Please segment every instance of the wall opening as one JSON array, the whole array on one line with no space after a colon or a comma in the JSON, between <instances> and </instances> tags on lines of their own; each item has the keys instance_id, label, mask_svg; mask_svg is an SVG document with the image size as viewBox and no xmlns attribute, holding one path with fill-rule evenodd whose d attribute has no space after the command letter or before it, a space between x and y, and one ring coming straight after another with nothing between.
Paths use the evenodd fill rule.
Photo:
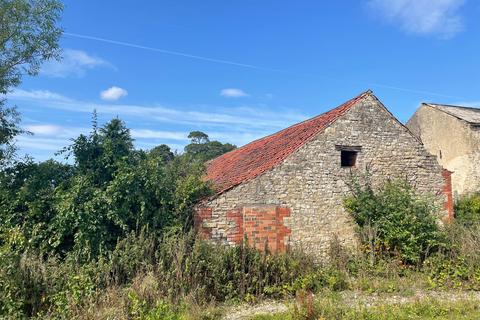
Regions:
<instances>
[{"instance_id":1,"label":"wall opening","mask_svg":"<svg viewBox=\"0 0 480 320\"><path fill-rule=\"evenodd\" d=\"M358 152L357 151L341 150L341 166L344 167L355 167L356 165L357 156Z\"/></svg>"},{"instance_id":2,"label":"wall opening","mask_svg":"<svg viewBox=\"0 0 480 320\"><path fill-rule=\"evenodd\" d=\"M340 151L340 161L341 167L355 167L357 163L357 159L358 153L362 150L362 146L354 146L336 145L335 148Z\"/></svg>"}]
</instances>

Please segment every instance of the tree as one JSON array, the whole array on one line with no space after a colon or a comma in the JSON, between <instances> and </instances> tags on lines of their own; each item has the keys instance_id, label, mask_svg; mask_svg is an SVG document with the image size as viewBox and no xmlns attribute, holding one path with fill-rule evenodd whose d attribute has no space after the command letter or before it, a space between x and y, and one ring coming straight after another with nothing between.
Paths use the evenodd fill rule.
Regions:
<instances>
[{"instance_id":1,"label":"tree","mask_svg":"<svg viewBox=\"0 0 480 320\"><path fill-rule=\"evenodd\" d=\"M210 160L219 156L227 152L234 150L236 146L229 143L224 144L220 142L216 141L210 141L208 135L200 131L192 131L187 137L191 139L191 143L184 148L186 156L190 157L197 161L204 162Z\"/></svg>"},{"instance_id":2,"label":"tree","mask_svg":"<svg viewBox=\"0 0 480 320\"><path fill-rule=\"evenodd\" d=\"M155 147L149 151L150 156L151 156L162 159L165 162L169 162L173 160L175 156L168 145L164 144L162 144Z\"/></svg>"},{"instance_id":3,"label":"tree","mask_svg":"<svg viewBox=\"0 0 480 320\"><path fill-rule=\"evenodd\" d=\"M60 50L58 44L62 31L57 25L63 6L58 0L1 0L0 5L0 94L5 95L13 88L20 84L23 74L36 75L43 61L59 57ZM14 138L23 132L18 126L19 118L15 108L7 107L5 99L0 99L0 166L6 162L13 154L15 150L13 142Z\"/></svg>"},{"instance_id":4,"label":"tree","mask_svg":"<svg viewBox=\"0 0 480 320\"><path fill-rule=\"evenodd\" d=\"M0 6L0 94L6 94L11 88L19 85L24 74L33 75L37 74L42 62L54 58L58 58L60 53L58 43L62 31L57 25L63 6L58 0L2 0Z\"/></svg>"},{"instance_id":5,"label":"tree","mask_svg":"<svg viewBox=\"0 0 480 320\"><path fill-rule=\"evenodd\" d=\"M47 252L52 248L52 241L51 224L56 215L54 208L55 202L55 190L68 182L73 173L73 169L70 165L62 164L52 160L36 163L29 159L25 161L17 162L0 172L0 219L3 223L0 227L0 239L2 229L17 228L22 232L23 237L27 239L30 246L41 248L42 253Z\"/></svg>"},{"instance_id":6,"label":"tree","mask_svg":"<svg viewBox=\"0 0 480 320\"><path fill-rule=\"evenodd\" d=\"M208 135L200 131L193 131L189 133L188 138L191 139L192 144L204 144L209 142L209 138Z\"/></svg>"},{"instance_id":7,"label":"tree","mask_svg":"<svg viewBox=\"0 0 480 320\"><path fill-rule=\"evenodd\" d=\"M93 120L93 127L91 132L88 136L83 134L74 139L72 144L62 149L59 153L66 153L67 157L73 156L76 168L81 174L90 176L95 184L102 184L111 180L118 167L120 162L133 159L132 155L135 153L133 146L133 140L130 134L130 130L126 127L124 122L117 118L111 120L101 128L97 130L96 117L94 113Z\"/></svg>"},{"instance_id":8,"label":"tree","mask_svg":"<svg viewBox=\"0 0 480 320\"><path fill-rule=\"evenodd\" d=\"M15 108L8 108L4 107L5 100L0 100L0 168L4 167L12 157L15 152L15 146L13 142L14 138L20 134L24 132L18 125L20 121L19 114Z\"/></svg>"}]
</instances>

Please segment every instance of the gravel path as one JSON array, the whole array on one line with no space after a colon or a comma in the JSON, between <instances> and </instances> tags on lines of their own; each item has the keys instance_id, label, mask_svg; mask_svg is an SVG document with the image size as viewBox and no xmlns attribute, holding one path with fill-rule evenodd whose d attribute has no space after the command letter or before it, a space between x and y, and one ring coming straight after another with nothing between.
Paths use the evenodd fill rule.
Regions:
<instances>
[{"instance_id":1,"label":"gravel path","mask_svg":"<svg viewBox=\"0 0 480 320\"><path fill-rule=\"evenodd\" d=\"M253 315L268 314L272 314L284 312L288 311L288 302L284 302L276 301L270 300L272 301L265 301L261 303L253 305L247 304L236 306L227 311L227 314L221 319L226 320L245 320L250 319Z\"/></svg>"},{"instance_id":2,"label":"gravel path","mask_svg":"<svg viewBox=\"0 0 480 320\"><path fill-rule=\"evenodd\" d=\"M446 292L440 291L417 291L412 295L406 296L391 294L367 294L363 292L351 291L340 292L341 302L352 307L358 306L365 307L369 307L384 304L401 304L417 302L427 299L432 299L451 302L465 300L469 300L480 301L480 292L473 292L451 291ZM294 301L279 301L269 300L255 305L245 304L233 307L226 312L222 320L245 320L250 319L254 315L279 313L286 312Z\"/></svg>"}]
</instances>

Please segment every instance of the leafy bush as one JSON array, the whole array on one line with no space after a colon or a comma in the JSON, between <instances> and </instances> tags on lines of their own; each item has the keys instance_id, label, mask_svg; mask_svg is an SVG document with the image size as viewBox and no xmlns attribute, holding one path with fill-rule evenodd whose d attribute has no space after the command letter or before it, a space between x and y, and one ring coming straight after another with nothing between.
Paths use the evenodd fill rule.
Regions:
<instances>
[{"instance_id":1,"label":"leafy bush","mask_svg":"<svg viewBox=\"0 0 480 320\"><path fill-rule=\"evenodd\" d=\"M456 202L455 207L455 219L460 223L471 226L471 225L480 224L480 193L476 193L468 195L462 197Z\"/></svg>"},{"instance_id":2,"label":"leafy bush","mask_svg":"<svg viewBox=\"0 0 480 320\"><path fill-rule=\"evenodd\" d=\"M434 288L459 288L480 290L480 252L478 249L480 246L480 224L464 224L463 221L454 221L444 227L444 232L447 246L431 257L424 262L424 272L428 275L429 285Z\"/></svg>"},{"instance_id":3,"label":"leafy bush","mask_svg":"<svg viewBox=\"0 0 480 320\"><path fill-rule=\"evenodd\" d=\"M352 215L359 227L367 250L372 254L386 253L392 256L399 256L405 263L417 264L424 260L431 252L436 250L443 244L441 233L437 225L435 214L437 210L430 199L416 195L413 188L406 182L401 180L389 181L377 189L373 187L369 179L362 180L355 177L351 184L352 195L346 198L344 202L345 207Z\"/></svg>"}]
</instances>

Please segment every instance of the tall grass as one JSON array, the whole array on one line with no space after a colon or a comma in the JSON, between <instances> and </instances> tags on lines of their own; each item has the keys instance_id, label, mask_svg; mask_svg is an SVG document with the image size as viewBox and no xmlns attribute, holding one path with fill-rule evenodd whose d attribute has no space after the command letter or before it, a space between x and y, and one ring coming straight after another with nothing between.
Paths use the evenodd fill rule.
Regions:
<instances>
[{"instance_id":1,"label":"tall grass","mask_svg":"<svg viewBox=\"0 0 480 320\"><path fill-rule=\"evenodd\" d=\"M256 301L265 298L285 298L303 295L305 302L314 292L352 290L381 293L395 292L408 295L411 289L447 288L480 289L480 254L477 249L480 245L479 228L452 223L444 231L449 243L443 250L428 258L422 266L404 265L401 259L377 257L373 262L369 251L353 255L343 249L338 242L332 241L329 263L317 265L306 255L295 251L276 255L260 252L246 246L228 247L213 245L196 238L194 234L173 234L160 239L145 233L136 236L132 234L119 242L115 250L108 256L89 263L81 263L71 257L61 260L54 257L42 257L29 252L0 251L0 315L9 318L37 317L42 318L111 319L176 319L182 315L183 319L215 319L219 317L218 309L210 308L224 302Z\"/></svg>"}]
</instances>

